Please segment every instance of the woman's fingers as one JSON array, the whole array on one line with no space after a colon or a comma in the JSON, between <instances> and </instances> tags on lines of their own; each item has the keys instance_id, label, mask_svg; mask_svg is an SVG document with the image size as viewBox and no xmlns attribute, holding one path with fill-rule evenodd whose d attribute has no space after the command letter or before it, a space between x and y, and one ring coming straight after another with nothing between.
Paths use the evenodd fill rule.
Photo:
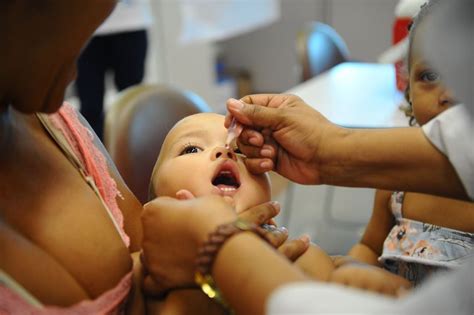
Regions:
<instances>
[{"instance_id":1,"label":"woman's fingers","mask_svg":"<svg viewBox=\"0 0 474 315\"><path fill-rule=\"evenodd\" d=\"M142 287L143 291L147 296L156 297L162 297L166 292L166 290L158 285L157 282L152 279L151 276L147 275L143 278Z\"/></svg>"},{"instance_id":2,"label":"woman's fingers","mask_svg":"<svg viewBox=\"0 0 474 315\"><path fill-rule=\"evenodd\" d=\"M258 225L262 225L263 224L274 217L280 213L280 206L278 202L272 202L268 202L255 206L244 211L239 214L240 218Z\"/></svg>"},{"instance_id":3,"label":"woman's fingers","mask_svg":"<svg viewBox=\"0 0 474 315\"><path fill-rule=\"evenodd\" d=\"M195 197L191 192L185 189L182 189L177 192L176 193L176 198L180 200L185 200L194 199Z\"/></svg>"},{"instance_id":4,"label":"woman's fingers","mask_svg":"<svg viewBox=\"0 0 474 315\"><path fill-rule=\"evenodd\" d=\"M278 125L284 112L277 108L269 108L265 106L259 105L253 105L255 104L259 104L259 102L255 102L260 96L254 96L244 98L244 101L241 100L229 99L226 104L228 110L233 117L237 119L241 123L245 125L254 127L258 128L259 127L275 129L274 127Z\"/></svg>"},{"instance_id":5,"label":"woman's fingers","mask_svg":"<svg viewBox=\"0 0 474 315\"><path fill-rule=\"evenodd\" d=\"M266 172L274 170L275 166L275 164L273 160L266 158L262 158L258 159L254 158L255 159L246 159L244 162L248 170L253 174L258 175L266 173Z\"/></svg>"},{"instance_id":6,"label":"woman's fingers","mask_svg":"<svg viewBox=\"0 0 474 315\"><path fill-rule=\"evenodd\" d=\"M244 128L239 137L239 140L241 144L255 147L260 147L264 145L264 137L259 131L252 129L248 128Z\"/></svg>"},{"instance_id":7,"label":"woman's fingers","mask_svg":"<svg viewBox=\"0 0 474 315\"><path fill-rule=\"evenodd\" d=\"M266 237L267 239L273 247L277 248L279 247L287 240L288 236L288 230L284 227L277 227L276 225L264 224L260 226L266 231Z\"/></svg>"}]
</instances>

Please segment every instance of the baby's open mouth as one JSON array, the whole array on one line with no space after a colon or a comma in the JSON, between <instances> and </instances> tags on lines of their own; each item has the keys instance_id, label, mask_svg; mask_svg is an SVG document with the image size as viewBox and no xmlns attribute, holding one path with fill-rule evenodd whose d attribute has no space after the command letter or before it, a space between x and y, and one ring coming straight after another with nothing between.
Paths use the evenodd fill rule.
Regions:
<instances>
[{"instance_id":1,"label":"baby's open mouth","mask_svg":"<svg viewBox=\"0 0 474 315\"><path fill-rule=\"evenodd\" d=\"M212 180L212 184L218 188L222 192L233 192L237 190L240 186L240 182L239 175L237 167L234 162L226 161L218 167L217 171Z\"/></svg>"}]
</instances>

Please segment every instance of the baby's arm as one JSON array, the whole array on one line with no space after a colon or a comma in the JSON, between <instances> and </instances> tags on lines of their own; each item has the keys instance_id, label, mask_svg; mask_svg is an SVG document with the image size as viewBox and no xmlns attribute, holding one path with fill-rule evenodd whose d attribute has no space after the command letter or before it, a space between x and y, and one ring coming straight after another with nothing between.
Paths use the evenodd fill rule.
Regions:
<instances>
[{"instance_id":1,"label":"baby's arm","mask_svg":"<svg viewBox=\"0 0 474 315\"><path fill-rule=\"evenodd\" d=\"M334 260L321 249L317 245L311 244L307 251L298 258L295 262L304 272L316 280L325 281L337 279L340 272L336 273L336 279L333 275L335 268L339 267L349 262L357 261L365 263L370 265L379 266L377 259L380 255L382 251L384 241L394 223L389 207L391 192L378 190L375 197L374 206L372 216L362 239L359 243L353 246L348 255Z\"/></svg>"},{"instance_id":2,"label":"baby's arm","mask_svg":"<svg viewBox=\"0 0 474 315\"><path fill-rule=\"evenodd\" d=\"M389 295L398 296L411 287L410 282L404 278L378 267L362 263L351 262L353 263L347 263L335 270L331 275L329 281L351 287Z\"/></svg>"}]
</instances>

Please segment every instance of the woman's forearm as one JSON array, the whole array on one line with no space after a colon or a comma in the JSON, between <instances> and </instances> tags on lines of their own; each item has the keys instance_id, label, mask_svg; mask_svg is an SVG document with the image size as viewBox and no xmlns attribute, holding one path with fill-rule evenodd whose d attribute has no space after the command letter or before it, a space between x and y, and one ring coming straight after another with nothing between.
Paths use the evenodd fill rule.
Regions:
<instances>
[{"instance_id":1,"label":"woman's forearm","mask_svg":"<svg viewBox=\"0 0 474 315\"><path fill-rule=\"evenodd\" d=\"M433 194L462 199L467 199L467 195L459 178L447 158L432 145L424 135L421 128L398 128L377 130L355 129L348 129L340 128L336 134L328 137L320 150L322 154L320 163L321 179L324 184L358 187L372 187L391 190L403 190Z\"/></svg>"},{"instance_id":2,"label":"woman's forearm","mask_svg":"<svg viewBox=\"0 0 474 315\"><path fill-rule=\"evenodd\" d=\"M214 278L221 291L222 291L227 301L238 314L264 314L265 310L265 304L268 298L273 291L280 286L293 282L309 280L299 269L295 267L285 258L255 235L249 232L243 232L231 238L224 244L216 258L213 269Z\"/></svg>"}]
</instances>

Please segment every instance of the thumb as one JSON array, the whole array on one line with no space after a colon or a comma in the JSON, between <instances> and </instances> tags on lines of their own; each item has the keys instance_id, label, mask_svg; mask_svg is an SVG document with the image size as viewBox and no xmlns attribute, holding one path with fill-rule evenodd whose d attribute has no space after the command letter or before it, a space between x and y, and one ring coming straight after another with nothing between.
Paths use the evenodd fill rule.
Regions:
<instances>
[{"instance_id":1,"label":"thumb","mask_svg":"<svg viewBox=\"0 0 474 315\"><path fill-rule=\"evenodd\" d=\"M277 125L280 123L283 118L280 108L270 108L265 106L259 105L249 104L244 102L240 100L233 99L229 99L226 104L228 110L231 114L234 117L241 123L247 126L261 128L268 128L275 131Z\"/></svg>"},{"instance_id":2,"label":"thumb","mask_svg":"<svg viewBox=\"0 0 474 315\"><path fill-rule=\"evenodd\" d=\"M182 189L177 192L176 193L176 198L180 200L187 200L194 199L195 197L191 192L185 189Z\"/></svg>"}]
</instances>

